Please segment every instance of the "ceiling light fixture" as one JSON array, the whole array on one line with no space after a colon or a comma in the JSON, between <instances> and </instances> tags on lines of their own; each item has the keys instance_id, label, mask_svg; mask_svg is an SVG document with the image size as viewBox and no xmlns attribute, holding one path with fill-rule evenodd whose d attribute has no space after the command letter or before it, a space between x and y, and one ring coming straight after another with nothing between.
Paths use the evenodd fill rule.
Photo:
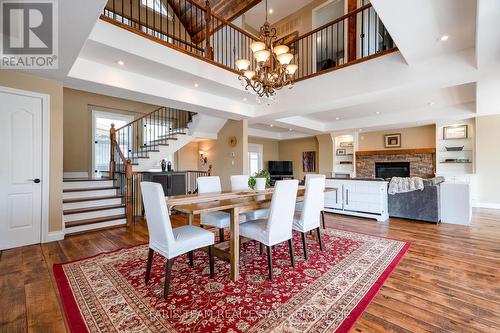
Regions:
<instances>
[{"instance_id":1,"label":"ceiling light fixture","mask_svg":"<svg viewBox=\"0 0 500 333\"><path fill-rule=\"evenodd\" d=\"M446 41L450 38L449 37L448 35L445 35L441 36L440 40L442 41Z\"/></svg>"},{"instance_id":2,"label":"ceiling light fixture","mask_svg":"<svg viewBox=\"0 0 500 333\"><path fill-rule=\"evenodd\" d=\"M246 102L247 100L246 96L244 99L243 97L243 101Z\"/></svg>"},{"instance_id":3,"label":"ceiling light fixture","mask_svg":"<svg viewBox=\"0 0 500 333\"><path fill-rule=\"evenodd\" d=\"M194 83L194 87L197 87L195 88L199 87L199 84L198 83Z\"/></svg>"},{"instance_id":4,"label":"ceiling light fixture","mask_svg":"<svg viewBox=\"0 0 500 333\"><path fill-rule=\"evenodd\" d=\"M293 129L291 128L289 128L289 131L293 131Z\"/></svg>"},{"instance_id":5,"label":"ceiling light fixture","mask_svg":"<svg viewBox=\"0 0 500 333\"><path fill-rule=\"evenodd\" d=\"M380 115L380 111L376 111L375 114Z\"/></svg>"},{"instance_id":6,"label":"ceiling light fixture","mask_svg":"<svg viewBox=\"0 0 500 333\"><path fill-rule=\"evenodd\" d=\"M270 123L270 127L273 127L275 125L271 124Z\"/></svg>"},{"instance_id":7,"label":"ceiling light fixture","mask_svg":"<svg viewBox=\"0 0 500 333\"><path fill-rule=\"evenodd\" d=\"M269 11L269 14L273 14L273 9L271 9L273 8L269 9L268 13Z\"/></svg>"},{"instance_id":8,"label":"ceiling light fixture","mask_svg":"<svg viewBox=\"0 0 500 333\"><path fill-rule=\"evenodd\" d=\"M276 41L276 29L270 27L268 20L267 0L266 1L266 19L264 24L260 29L259 40L250 44L250 48L253 53L253 60L243 59L236 60L235 64L239 71L238 78L247 91L250 87L256 93L259 104L262 98L267 98L269 104L276 99L276 92L284 87L289 86L290 90L293 86L293 77L298 68L297 64L291 64L294 55L289 52L289 47L285 45L273 45Z\"/></svg>"},{"instance_id":9,"label":"ceiling light fixture","mask_svg":"<svg viewBox=\"0 0 500 333\"><path fill-rule=\"evenodd\" d=\"M340 117L337 117L334 119L339 120L340 120Z\"/></svg>"},{"instance_id":10,"label":"ceiling light fixture","mask_svg":"<svg viewBox=\"0 0 500 333\"><path fill-rule=\"evenodd\" d=\"M123 66L124 66L124 62L122 60L118 60L117 63L118 65Z\"/></svg>"}]
</instances>

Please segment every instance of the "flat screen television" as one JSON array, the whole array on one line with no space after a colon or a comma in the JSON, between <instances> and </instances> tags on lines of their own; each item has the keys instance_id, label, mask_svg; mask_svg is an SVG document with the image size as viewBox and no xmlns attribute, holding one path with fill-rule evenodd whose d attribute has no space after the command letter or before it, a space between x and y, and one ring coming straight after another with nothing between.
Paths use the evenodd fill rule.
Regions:
<instances>
[{"instance_id":1,"label":"flat screen television","mask_svg":"<svg viewBox=\"0 0 500 333\"><path fill-rule=\"evenodd\" d=\"M268 164L268 168L270 175L293 175L293 166L292 161L269 161Z\"/></svg>"}]
</instances>

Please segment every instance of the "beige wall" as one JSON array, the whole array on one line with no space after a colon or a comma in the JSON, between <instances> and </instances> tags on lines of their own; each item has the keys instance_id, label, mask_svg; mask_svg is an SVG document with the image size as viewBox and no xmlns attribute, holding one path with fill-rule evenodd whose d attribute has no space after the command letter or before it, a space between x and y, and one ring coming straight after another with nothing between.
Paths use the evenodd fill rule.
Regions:
<instances>
[{"instance_id":1,"label":"beige wall","mask_svg":"<svg viewBox=\"0 0 500 333\"><path fill-rule=\"evenodd\" d=\"M316 136L318 143L318 173L326 175L328 177L330 177L334 169L334 140L331 134L324 134Z\"/></svg>"},{"instance_id":2,"label":"beige wall","mask_svg":"<svg viewBox=\"0 0 500 333\"><path fill-rule=\"evenodd\" d=\"M279 160L290 160L293 162L294 176L298 179L303 179L305 175L303 171L302 160L302 153L308 151L316 151L316 170L318 170L318 142L316 137L309 137L305 138L279 141Z\"/></svg>"},{"instance_id":3,"label":"beige wall","mask_svg":"<svg viewBox=\"0 0 500 333\"><path fill-rule=\"evenodd\" d=\"M312 30L312 10L328 0L315 0L305 6L294 13L291 14L277 22L272 26L278 28L278 36L280 37L286 35L295 31L298 31L300 36ZM293 27L287 32L282 32L283 27L287 25Z\"/></svg>"},{"instance_id":4,"label":"beige wall","mask_svg":"<svg viewBox=\"0 0 500 333\"><path fill-rule=\"evenodd\" d=\"M436 131L434 125L427 125L429 126L424 126L391 130L386 131L368 132L360 134L359 139L359 151L382 150L391 149L395 149L393 148L385 148L384 143L384 135L388 134L401 133L401 148L395 148L397 149L436 148Z\"/></svg>"},{"instance_id":5,"label":"beige wall","mask_svg":"<svg viewBox=\"0 0 500 333\"><path fill-rule=\"evenodd\" d=\"M262 138L253 137L249 137L248 142L251 144L259 144L263 145L263 168L268 170L268 161L279 160L279 141L277 140Z\"/></svg>"},{"instance_id":6,"label":"beige wall","mask_svg":"<svg viewBox=\"0 0 500 333\"><path fill-rule=\"evenodd\" d=\"M64 172L85 172L92 173L92 110L102 111L121 114L129 114L135 117L148 112L155 110L158 106L102 95L66 88L63 94L64 100L63 106L64 110Z\"/></svg>"},{"instance_id":7,"label":"beige wall","mask_svg":"<svg viewBox=\"0 0 500 333\"><path fill-rule=\"evenodd\" d=\"M493 204L500 205L500 179L499 175L500 165L500 115L495 115L491 116L476 117L476 165L478 197L478 202L484 204Z\"/></svg>"},{"instance_id":8,"label":"beige wall","mask_svg":"<svg viewBox=\"0 0 500 333\"><path fill-rule=\"evenodd\" d=\"M176 152L176 158L177 170L181 171L192 170L199 170L206 169L201 166L199 159L199 142L191 142L186 145Z\"/></svg>"},{"instance_id":9,"label":"beige wall","mask_svg":"<svg viewBox=\"0 0 500 333\"><path fill-rule=\"evenodd\" d=\"M63 166L63 90L61 82L39 78L34 76L23 74L13 71L0 70L0 86L4 86L24 90L47 94L50 96L50 164L49 203L49 232L60 231L62 228L62 188Z\"/></svg>"},{"instance_id":10,"label":"beige wall","mask_svg":"<svg viewBox=\"0 0 500 333\"><path fill-rule=\"evenodd\" d=\"M240 174L248 174L248 145L247 120L235 121L237 120L228 120L221 130L219 131L217 140L204 141L199 143L199 150L205 151L207 155L209 163L213 166L213 170L212 174L221 177L222 190L230 190L230 176ZM231 148L228 142L231 136L235 136L237 140L237 145Z\"/></svg>"}]
</instances>

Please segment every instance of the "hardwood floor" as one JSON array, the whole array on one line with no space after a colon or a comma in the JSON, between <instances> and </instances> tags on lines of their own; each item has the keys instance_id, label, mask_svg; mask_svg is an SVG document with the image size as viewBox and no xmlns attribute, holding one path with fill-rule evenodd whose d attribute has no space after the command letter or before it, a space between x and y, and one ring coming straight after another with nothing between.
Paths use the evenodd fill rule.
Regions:
<instances>
[{"instance_id":1,"label":"hardwood floor","mask_svg":"<svg viewBox=\"0 0 500 333\"><path fill-rule=\"evenodd\" d=\"M413 245L353 328L351 332L500 332L500 211L476 209L471 227L445 224L437 225L397 219L392 219L386 223L378 223L372 220L329 214L325 215L328 226L411 241ZM119 248L147 242L147 229L144 222L132 227L125 227L69 236L65 240L46 244L29 246L0 252L0 333L31 332L65 332L66 328L52 272L52 264L89 256ZM173 219L175 225L184 224L184 218L175 215Z\"/></svg>"}]
</instances>

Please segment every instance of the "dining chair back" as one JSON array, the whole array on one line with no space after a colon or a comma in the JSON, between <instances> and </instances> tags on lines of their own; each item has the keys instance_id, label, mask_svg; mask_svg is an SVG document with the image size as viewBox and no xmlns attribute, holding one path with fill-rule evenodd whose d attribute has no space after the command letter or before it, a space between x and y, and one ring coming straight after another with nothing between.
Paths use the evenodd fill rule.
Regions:
<instances>
[{"instance_id":1,"label":"dining chair back","mask_svg":"<svg viewBox=\"0 0 500 333\"><path fill-rule=\"evenodd\" d=\"M249 179L249 175L233 175L230 177L231 183L231 188L232 192L246 191L250 190L250 188L248 184Z\"/></svg>"},{"instance_id":2,"label":"dining chair back","mask_svg":"<svg viewBox=\"0 0 500 333\"><path fill-rule=\"evenodd\" d=\"M199 194L210 193L221 192L221 186L220 177L218 176L206 176L202 177L198 177L197 180L198 192Z\"/></svg>"},{"instance_id":3,"label":"dining chair back","mask_svg":"<svg viewBox=\"0 0 500 333\"><path fill-rule=\"evenodd\" d=\"M320 221L321 213L324 209L324 199L325 179L325 175L315 175L314 177L310 177L307 179L305 192L304 197L303 206L300 217L299 224L304 232L314 229L320 226Z\"/></svg>"},{"instance_id":4,"label":"dining chair back","mask_svg":"<svg viewBox=\"0 0 500 333\"><path fill-rule=\"evenodd\" d=\"M268 221L267 222L267 232L271 244L277 244L289 240L292 236L292 226L295 208L296 199L298 187L298 180L282 180L276 182L274 192L272 198Z\"/></svg>"},{"instance_id":5,"label":"dining chair back","mask_svg":"<svg viewBox=\"0 0 500 333\"><path fill-rule=\"evenodd\" d=\"M148 230L150 247L159 252L166 257L169 258L169 253L174 245L175 241L164 194L161 184L150 182L141 182L141 188Z\"/></svg>"}]
</instances>

